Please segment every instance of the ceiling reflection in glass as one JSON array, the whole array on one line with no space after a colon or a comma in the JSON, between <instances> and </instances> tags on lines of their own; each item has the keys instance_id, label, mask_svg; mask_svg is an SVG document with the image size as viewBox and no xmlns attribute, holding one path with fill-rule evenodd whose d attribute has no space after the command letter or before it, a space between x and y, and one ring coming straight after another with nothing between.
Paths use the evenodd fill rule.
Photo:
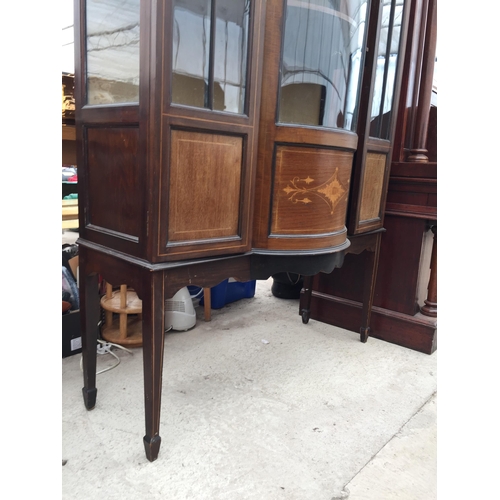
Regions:
<instances>
[{"instance_id":1,"label":"ceiling reflection in glass","mask_svg":"<svg viewBox=\"0 0 500 500\"><path fill-rule=\"evenodd\" d=\"M355 130L362 64L363 64L368 0L287 0L281 79L279 114L278 121L282 123L297 124Z\"/></svg>"},{"instance_id":2,"label":"ceiling reflection in glass","mask_svg":"<svg viewBox=\"0 0 500 500\"><path fill-rule=\"evenodd\" d=\"M178 0L174 0L174 27L172 57L172 102L174 103L240 114L244 112L246 91L248 38L250 0Z\"/></svg>"}]
</instances>

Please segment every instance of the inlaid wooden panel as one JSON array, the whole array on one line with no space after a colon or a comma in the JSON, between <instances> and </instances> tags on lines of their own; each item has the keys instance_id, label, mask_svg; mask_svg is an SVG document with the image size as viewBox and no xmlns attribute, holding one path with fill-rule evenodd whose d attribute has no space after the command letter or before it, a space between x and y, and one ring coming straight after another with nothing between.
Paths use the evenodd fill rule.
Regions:
<instances>
[{"instance_id":1,"label":"inlaid wooden panel","mask_svg":"<svg viewBox=\"0 0 500 500\"><path fill-rule=\"evenodd\" d=\"M88 127L86 137L86 166L87 192L94 194L89 200L87 224L91 225L93 229L136 241L139 237L141 226L141 219L142 181L139 170L138 155L138 149L139 131L137 126L125 127Z\"/></svg>"},{"instance_id":2,"label":"inlaid wooden panel","mask_svg":"<svg viewBox=\"0 0 500 500\"><path fill-rule=\"evenodd\" d=\"M381 201L384 182L384 174L387 160L387 156L384 154L368 152L366 155L366 160L360 206L360 222L380 218L381 212Z\"/></svg>"},{"instance_id":3,"label":"inlaid wooden panel","mask_svg":"<svg viewBox=\"0 0 500 500\"><path fill-rule=\"evenodd\" d=\"M243 137L236 136L179 130L171 130L171 137L168 236L169 242L190 242L217 238L234 237L239 235L240 203L243 155Z\"/></svg>"},{"instance_id":4,"label":"inlaid wooden panel","mask_svg":"<svg viewBox=\"0 0 500 500\"><path fill-rule=\"evenodd\" d=\"M272 211L271 235L312 235L332 233L344 229L352 164L353 153L339 150L290 146L277 146L276 151Z\"/></svg>"}]
</instances>

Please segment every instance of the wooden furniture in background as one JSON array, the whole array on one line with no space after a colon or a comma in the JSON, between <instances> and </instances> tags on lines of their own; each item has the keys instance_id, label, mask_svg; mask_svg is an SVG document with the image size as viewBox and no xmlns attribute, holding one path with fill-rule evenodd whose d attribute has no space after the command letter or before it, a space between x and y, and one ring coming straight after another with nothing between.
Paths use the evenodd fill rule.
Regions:
<instances>
[{"instance_id":1,"label":"wooden furniture in background","mask_svg":"<svg viewBox=\"0 0 500 500\"><path fill-rule=\"evenodd\" d=\"M63 72L62 77L62 164L71 165L76 165L76 143L75 114L74 87L74 76Z\"/></svg>"},{"instance_id":2,"label":"wooden furniture in background","mask_svg":"<svg viewBox=\"0 0 500 500\"><path fill-rule=\"evenodd\" d=\"M62 199L62 229L74 229L78 228L78 199L72 199L66 200Z\"/></svg>"},{"instance_id":3,"label":"wooden furniture in background","mask_svg":"<svg viewBox=\"0 0 500 500\"><path fill-rule=\"evenodd\" d=\"M360 332L361 341L366 342L370 334L370 323L380 251L381 239L384 232L384 213L387 194L402 74L409 15L409 1L386 0L372 3L367 35L367 46L371 48L366 54L358 115L357 135L359 139L354 160L347 211L347 235L351 243L345 254L360 255L363 251L364 267L360 275L361 285L361 313L359 317L359 324L350 328ZM339 274L334 272L333 276L310 278L306 279L299 310L304 323L308 322L311 315L311 302L318 280L336 280Z\"/></svg>"},{"instance_id":4,"label":"wooden furniture in background","mask_svg":"<svg viewBox=\"0 0 500 500\"><path fill-rule=\"evenodd\" d=\"M431 227L437 233L437 167L436 134L437 108L431 105L432 82L436 43L436 0L414 0L411 5L402 80L384 220L385 231L381 238L379 262L373 300L370 330L371 336L425 353L430 354L437 348L437 290L436 273L437 237L432 241ZM358 255L347 255L341 269L336 269L331 276L318 275L312 285L311 318L357 332L362 319L367 267L371 266L369 256L363 253Z\"/></svg>"},{"instance_id":5,"label":"wooden furniture in background","mask_svg":"<svg viewBox=\"0 0 500 500\"><path fill-rule=\"evenodd\" d=\"M74 123L74 101L73 96L74 76L62 73L62 80L62 165L76 165L77 161L76 154L76 129ZM78 200L66 200L62 199L62 229L78 229ZM62 183L62 198L70 194L79 192L77 184Z\"/></svg>"}]
</instances>

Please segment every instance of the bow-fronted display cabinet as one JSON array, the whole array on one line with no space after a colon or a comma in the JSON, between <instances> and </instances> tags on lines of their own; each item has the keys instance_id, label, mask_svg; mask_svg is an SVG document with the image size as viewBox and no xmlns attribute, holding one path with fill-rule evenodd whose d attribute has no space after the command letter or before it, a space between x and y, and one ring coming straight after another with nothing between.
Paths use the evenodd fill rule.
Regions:
<instances>
[{"instance_id":1,"label":"bow-fronted display cabinet","mask_svg":"<svg viewBox=\"0 0 500 500\"><path fill-rule=\"evenodd\" d=\"M284 271L309 276L330 272L341 266L350 243L346 222L357 232L381 228L379 208L385 187L386 157L383 95L373 95L365 77L369 25L378 39L380 11L367 0L75 0L75 88L77 150L79 170L79 248L85 406L90 409L96 405L96 344L100 320L98 276L115 285L128 284L141 298L146 429L144 442L147 458L155 461L159 452L165 301L187 284L211 288L230 276L241 281L265 278ZM359 152L360 130L366 131L366 103L368 99L378 110L379 131L372 142L363 140L363 151ZM358 206L350 203L352 192L360 193ZM360 177L358 163L366 173Z\"/></svg>"}]
</instances>

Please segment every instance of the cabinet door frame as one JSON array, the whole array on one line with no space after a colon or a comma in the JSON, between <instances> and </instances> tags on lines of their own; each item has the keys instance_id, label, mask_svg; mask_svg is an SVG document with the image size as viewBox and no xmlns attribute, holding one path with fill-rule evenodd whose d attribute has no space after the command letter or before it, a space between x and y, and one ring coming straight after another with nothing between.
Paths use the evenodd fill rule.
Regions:
<instances>
[{"instance_id":1,"label":"cabinet door frame","mask_svg":"<svg viewBox=\"0 0 500 500\"><path fill-rule=\"evenodd\" d=\"M156 33L163 32L164 36L152 41L154 47L150 60L155 99L150 110L150 132L154 156L151 160L157 181L151 187L155 195L156 205L150 207L157 214L152 218L158 221L157 228L152 228L155 233L151 257L156 261L177 260L230 253L243 253L251 250L252 217L256 163L262 69L262 56L265 21L263 0L251 1L246 78L246 101L244 112L240 114L184 105L171 102L173 27L173 2L169 0L158 1ZM171 205L174 197L169 191L174 164L172 159L173 149L177 146L171 141L179 132L197 137L204 133L207 137L241 139L241 183L237 234L227 237L214 236L204 239L188 239L184 241L172 241L170 228L175 222Z\"/></svg>"},{"instance_id":2,"label":"cabinet door frame","mask_svg":"<svg viewBox=\"0 0 500 500\"><path fill-rule=\"evenodd\" d=\"M265 83L262 91L259 136L259 148L256 197L254 216L254 237L253 246L255 252L330 252L334 249L339 250L348 246L346 225L345 227L352 164L358 141L358 132L337 128L286 123L281 123L278 118L281 80L281 73L287 0L267 0L266 29L263 78ZM310 231L306 214L296 221L295 234L273 234L273 220L280 216L276 214L277 200L275 196L285 185L287 177L277 175L278 165L277 155L284 149L294 147L331 155L351 155L349 166L345 168L345 179L342 186L345 192L340 205L335 209L340 215L335 228L318 235ZM366 44L367 29L365 27L363 48ZM370 1L367 6L367 23L369 17ZM312 205L308 213L314 214ZM301 163L297 156L296 162ZM275 187L280 182L280 188Z\"/></svg>"},{"instance_id":3,"label":"cabinet door frame","mask_svg":"<svg viewBox=\"0 0 500 500\"><path fill-rule=\"evenodd\" d=\"M376 72L376 56L379 44L381 22L383 11L383 0L372 2L368 31L367 54L363 78L358 127L359 142L354 161L347 226L349 235L356 235L376 230L383 228L384 215L386 202L398 110L398 106L403 74L403 68L410 10L412 0L405 0L401 25L397 65L394 84L391 120L388 130L387 139L383 139L370 136L370 113L374 96ZM376 190L379 195L379 199L373 199L373 185L370 185L370 173L369 158L375 159L381 156L385 157L381 178L377 180ZM371 212L372 216L362 217L365 212Z\"/></svg>"},{"instance_id":4,"label":"cabinet door frame","mask_svg":"<svg viewBox=\"0 0 500 500\"><path fill-rule=\"evenodd\" d=\"M148 149L143 137L144 131L144 120L141 116L142 101L144 97L143 89L150 77L144 74L143 60L148 48L147 39L149 35L144 19L149 17L149 2L140 2L139 10L140 22L139 85L139 97L137 102L123 102L104 104L88 104L87 67L86 12L87 4L86 0L74 0L75 72L75 117L79 194L79 236L83 239L128 254L143 258L147 258L146 193L146 174L137 176L137 172L146 172L148 164L144 152ZM102 200L111 200L115 189L111 179L98 189L91 188L91 182L100 184L91 178L102 160L91 166L92 156L95 152L88 135L97 137L101 134L117 137L122 133L123 140L131 139L133 143L129 156L132 173L125 179L128 200L127 210L134 213L132 224L126 222L127 217L117 209L114 216L118 224L109 224L113 217L102 217L103 205ZM125 146L123 150L125 154L129 146ZM108 204L112 212L111 202Z\"/></svg>"}]
</instances>

